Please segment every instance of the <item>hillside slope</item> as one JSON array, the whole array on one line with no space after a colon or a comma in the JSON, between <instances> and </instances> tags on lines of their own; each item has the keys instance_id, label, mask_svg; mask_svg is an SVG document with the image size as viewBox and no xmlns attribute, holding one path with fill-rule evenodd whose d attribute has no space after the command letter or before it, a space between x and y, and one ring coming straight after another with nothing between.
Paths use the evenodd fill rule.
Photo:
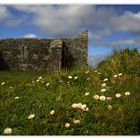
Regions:
<instances>
[{"instance_id":1,"label":"hillside slope","mask_svg":"<svg viewBox=\"0 0 140 140\"><path fill-rule=\"evenodd\" d=\"M98 65L96 70L91 68L83 67L79 69L75 69L68 71L63 71L52 73L19 72L12 72L0 71L0 134L3 135L9 134L10 135L139 135L140 133L140 83L140 55L136 49L132 50L127 49L120 51L116 51L113 55L108 57Z\"/></svg>"}]
</instances>

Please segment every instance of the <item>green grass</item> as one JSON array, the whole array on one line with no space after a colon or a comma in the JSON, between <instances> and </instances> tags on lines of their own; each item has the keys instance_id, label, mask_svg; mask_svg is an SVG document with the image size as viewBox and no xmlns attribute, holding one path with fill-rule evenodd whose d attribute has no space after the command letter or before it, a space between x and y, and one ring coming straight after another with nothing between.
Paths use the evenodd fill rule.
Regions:
<instances>
[{"instance_id":1,"label":"green grass","mask_svg":"<svg viewBox=\"0 0 140 140\"><path fill-rule=\"evenodd\" d=\"M139 135L140 133L140 76L140 55L137 50L130 50L126 49L121 51L115 51L113 55L107 58L107 59L100 63L97 69L97 73L94 69L86 67L79 68L68 71L63 71L52 73L44 73L22 72L12 72L0 71L0 83L5 82L5 84L0 86L0 134L4 135L3 130L8 127L12 128L12 135ZM106 101L94 100L92 96L97 95L103 95L112 97L112 101ZM84 111L78 108L72 108L72 103L78 103L87 104L89 111ZM107 92L101 93L102 85L104 78L108 78L107 85L105 88ZM76 80L72 79L68 79L68 75L79 77ZM29 120L28 117L29 115L34 113L35 115L34 119ZM80 119L80 124L74 124L73 121L75 119ZM123 95L119 98L116 98L115 95L117 92ZM118 74L122 72L122 76L114 78L114 74ZM131 92L130 96L125 96L124 93L127 91ZM70 123L70 127L66 128L64 123ZM107 107L109 105L113 106L110 111ZM54 115L50 115L51 110L55 111ZM40 75L42 78L38 83L37 80ZM85 96L86 91L87 92L91 93L87 96ZM17 101L15 98L17 95L19 98ZM50 85L46 86L49 81ZM84 73L89 70L89 73ZM88 81L87 78L92 78ZM58 82L62 80L64 82Z\"/></svg>"}]
</instances>

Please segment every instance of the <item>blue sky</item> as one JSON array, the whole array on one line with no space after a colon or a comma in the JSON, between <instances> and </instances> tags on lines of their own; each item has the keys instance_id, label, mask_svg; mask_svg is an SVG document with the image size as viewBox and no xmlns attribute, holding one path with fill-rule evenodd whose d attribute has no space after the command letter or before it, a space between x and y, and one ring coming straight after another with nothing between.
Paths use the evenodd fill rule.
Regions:
<instances>
[{"instance_id":1,"label":"blue sky","mask_svg":"<svg viewBox=\"0 0 140 140\"><path fill-rule=\"evenodd\" d=\"M39 5L35 6L23 5L22 6L18 5L14 6L15 5L4 6L6 5L0 5L0 38L8 38L31 37L45 38L56 37L67 37L76 35L81 32L85 29L88 29L89 33L89 41L88 56L105 56L110 54L114 48L124 47L126 46L131 48L136 47L139 49L140 43L140 5L54 5ZM84 22L83 25L82 18Z\"/></svg>"}]
</instances>

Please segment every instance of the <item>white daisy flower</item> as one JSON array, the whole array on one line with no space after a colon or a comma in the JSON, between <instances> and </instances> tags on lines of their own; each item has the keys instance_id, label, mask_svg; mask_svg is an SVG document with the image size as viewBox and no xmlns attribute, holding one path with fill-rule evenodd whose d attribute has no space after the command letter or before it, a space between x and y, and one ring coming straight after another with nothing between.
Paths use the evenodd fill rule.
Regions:
<instances>
[{"instance_id":1,"label":"white daisy flower","mask_svg":"<svg viewBox=\"0 0 140 140\"><path fill-rule=\"evenodd\" d=\"M104 83L100 86L105 87L106 85L106 83Z\"/></svg>"},{"instance_id":2,"label":"white daisy flower","mask_svg":"<svg viewBox=\"0 0 140 140\"><path fill-rule=\"evenodd\" d=\"M17 100L20 98L17 96L14 98Z\"/></svg>"},{"instance_id":3,"label":"white daisy flower","mask_svg":"<svg viewBox=\"0 0 140 140\"><path fill-rule=\"evenodd\" d=\"M66 123L65 126L66 128L70 127L70 123Z\"/></svg>"},{"instance_id":4,"label":"white daisy flower","mask_svg":"<svg viewBox=\"0 0 140 140\"><path fill-rule=\"evenodd\" d=\"M90 80L92 78L88 77L87 80Z\"/></svg>"},{"instance_id":5,"label":"white daisy flower","mask_svg":"<svg viewBox=\"0 0 140 140\"><path fill-rule=\"evenodd\" d=\"M99 95L95 95L92 97L96 100L100 99L99 98Z\"/></svg>"},{"instance_id":6,"label":"white daisy flower","mask_svg":"<svg viewBox=\"0 0 140 140\"><path fill-rule=\"evenodd\" d=\"M122 73L119 73L118 76L122 76Z\"/></svg>"},{"instance_id":7,"label":"white daisy flower","mask_svg":"<svg viewBox=\"0 0 140 140\"><path fill-rule=\"evenodd\" d=\"M77 104L78 108L82 108L82 103L79 103Z\"/></svg>"},{"instance_id":8,"label":"white daisy flower","mask_svg":"<svg viewBox=\"0 0 140 140\"><path fill-rule=\"evenodd\" d=\"M107 100L112 100L112 98L110 97L106 97Z\"/></svg>"},{"instance_id":9,"label":"white daisy flower","mask_svg":"<svg viewBox=\"0 0 140 140\"><path fill-rule=\"evenodd\" d=\"M41 76L37 79L41 80L43 78Z\"/></svg>"},{"instance_id":10,"label":"white daisy flower","mask_svg":"<svg viewBox=\"0 0 140 140\"><path fill-rule=\"evenodd\" d=\"M75 75L74 80L78 79L77 75L76 77Z\"/></svg>"},{"instance_id":11,"label":"white daisy flower","mask_svg":"<svg viewBox=\"0 0 140 140\"><path fill-rule=\"evenodd\" d=\"M87 106L88 105L84 104L81 106L81 109L85 111L85 110Z\"/></svg>"},{"instance_id":12,"label":"white daisy flower","mask_svg":"<svg viewBox=\"0 0 140 140\"><path fill-rule=\"evenodd\" d=\"M98 75L101 75L101 72L98 72Z\"/></svg>"},{"instance_id":13,"label":"white daisy flower","mask_svg":"<svg viewBox=\"0 0 140 140\"><path fill-rule=\"evenodd\" d=\"M87 107L86 106L85 111L89 111L89 108Z\"/></svg>"},{"instance_id":14,"label":"white daisy flower","mask_svg":"<svg viewBox=\"0 0 140 140\"><path fill-rule=\"evenodd\" d=\"M80 124L80 120L73 120L73 123L76 124Z\"/></svg>"},{"instance_id":15,"label":"white daisy flower","mask_svg":"<svg viewBox=\"0 0 140 140\"><path fill-rule=\"evenodd\" d=\"M1 85L4 85L5 83L6 82L2 82Z\"/></svg>"},{"instance_id":16,"label":"white daisy flower","mask_svg":"<svg viewBox=\"0 0 140 140\"><path fill-rule=\"evenodd\" d=\"M117 75L115 75L112 77L116 78L119 76Z\"/></svg>"},{"instance_id":17,"label":"white daisy flower","mask_svg":"<svg viewBox=\"0 0 140 140\"><path fill-rule=\"evenodd\" d=\"M101 96L98 98L102 101L105 101L106 99L106 97L102 95L103 96Z\"/></svg>"},{"instance_id":18,"label":"white daisy flower","mask_svg":"<svg viewBox=\"0 0 140 140\"><path fill-rule=\"evenodd\" d=\"M85 108L87 107L87 104L83 104L82 107Z\"/></svg>"},{"instance_id":19,"label":"white daisy flower","mask_svg":"<svg viewBox=\"0 0 140 140\"><path fill-rule=\"evenodd\" d=\"M87 74L90 72L88 71L84 72Z\"/></svg>"},{"instance_id":20,"label":"white daisy flower","mask_svg":"<svg viewBox=\"0 0 140 140\"><path fill-rule=\"evenodd\" d=\"M50 113L52 115L56 112L53 110L51 110Z\"/></svg>"},{"instance_id":21,"label":"white daisy flower","mask_svg":"<svg viewBox=\"0 0 140 140\"><path fill-rule=\"evenodd\" d=\"M59 83L62 83L64 81L60 80Z\"/></svg>"},{"instance_id":22,"label":"white daisy flower","mask_svg":"<svg viewBox=\"0 0 140 140\"><path fill-rule=\"evenodd\" d=\"M5 128L3 132L3 133L9 135L7 134L12 134L12 129L10 128Z\"/></svg>"},{"instance_id":23,"label":"white daisy flower","mask_svg":"<svg viewBox=\"0 0 140 140\"><path fill-rule=\"evenodd\" d=\"M101 89L101 92L105 92L107 90L105 89Z\"/></svg>"},{"instance_id":24,"label":"white daisy flower","mask_svg":"<svg viewBox=\"0 0 140 140\"><path fill-rule=\"evenodd\" d=\"M88 96L89 94L89 92L87 92L86 91L85 96Z\"/></svg>"},{"instance_id":25,"label":"white daisy flower","mask_svg":"<svg viewBox=\"0 0 140 140\"><path fill-rule=\"evenodd\" d=\"M120 98L121 97L121 93L120 95L119 93L115 95L117 97L115 98Z\"/></svg>"},{"instance_id":26,"label":"white daisy flower","mask_svg":"<svg viewBox=\"0 0 140 140\"><path fill-rule=\"evenodd\" d=\"M78 108L78 104L77 103L73 103L75 104L72 104L72 108Z\"/></svg>"},{"instance_id":27,"label":"white daisy flower","mask_svg":"<svg viewBox=\"0 0 140 140\"><path fill-rule=\"evenodd\" d=\"M105 82L109 80L107 79L106 77L103 81Z\"/></svg>"},{"instance_id":28,"label":"white daisy flower","mask_svg":"<svg viewBox=\"0 0 140 140\"><path fill-rule=\"evenodd\" d=\"M94 70L95 73L97 73L97 70Z\"/></svg>"},{"instance_id":29,"label":"white daisy flower","mask_svg":"<svg viewBox=\"0 0 140 140\"><path fill-rule=\"evenodd\" d=\"M28 119L33 119L35 116L35 114L30 114L28 117Z\"/></svg>"},{"instance_id":30,"label":"white daisy flower","mask_svg":"<svg viewBox=\"0 0 140 140\"><path fill-rule=\"evenodd\" d=\"M129 96L130 94L130 92L128 91L124 93L126 95L124 96Z\"/></svg>"},{"instance_id":31,"label":"white daisy flower","mask_svg":"<svg viewBox=\"0 0 140 140\"><path fill-rule=\"evenodd\" d=\"M38 78L36 82L39 82L40 80Z\"/></svg>"},{"instance_id":32,"label":"white daisy flower","mask_svg":"<svg viewBox=\"0 0 140 140\"><path fill-rule=\"evenodd\" d=\"M111 110L112 108L111 104L110 106L109 104L107 107L108 110Z\"/></svg>"},{"instance_id":33,"label":"white daisy flower","mask_svg":"<svg viewBox=\"0 0 140 140\"><path fill-rule=\"evenodd\" d=\"M46 83L46 86L49 86L50 84L51 83Z\"/></svg>"},{"instance_id":34,"label":"white daisy flower","mask_svg":"<svg viewBox=\"0 0 140 140\"><path fill-rule=\"evenodd\" d=\"M72 79L72 76L68 76L68 79Z\"/></svg>"}]
</instances>

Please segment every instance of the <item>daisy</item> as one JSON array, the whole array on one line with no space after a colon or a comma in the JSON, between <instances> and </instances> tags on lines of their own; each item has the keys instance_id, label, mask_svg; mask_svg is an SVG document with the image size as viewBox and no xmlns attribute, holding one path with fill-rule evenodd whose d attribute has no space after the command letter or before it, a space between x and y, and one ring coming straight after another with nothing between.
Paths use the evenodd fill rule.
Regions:
<instances>
[{"instance_id":1,"label":"daisy","mask_svg":"<svg viewBox=\"0 0 140 140\"><path fill-rule=\"evenodd\" d=\"M37 79L41 80L43 78L41 76Z\"/></svg>"},{"instance_id":2,"label":"daisy","mask_svg":"<svg viewBox=\"0 0 140 140\"><path fill-rule=\"evenodd\" d=\"M83 104L82 107L85 108L87 107L87 104Z\"/></svg>"},{"instance_id":3,"label":"daisy","mask_svg":"<svg viewBox=\"0 0 140 140\"><path fill-rule=\"evenodd\" d=\"M20 98L17 96L14 98L17 100Z\"/></svg>"},{"instance_id":4,"label":"daisy","mask_svg":"<svg viewBox=\"0 0 140 140\"><path fill-rule=\"evenodd\" d=\"M110 106L109 104L107 107L108 110L111 110L112 108L111 104Z\"/></svg>"},{"instance_id":5,"label":"daisy","mask_svg":"<svg viewBox=\"0 0 140 140\"><path fill-rule=\"evenodd\" d=\"M101 92L105 92L107 90L105 89L101 89Z\"/></svg>"},{"instance_id":6,"label":"daisy","mask_svg":"<svg viewBox=\"0 0 140 140\"><path fill-rule=\"evenodd\" d=\"M33 119L35 116L35 114L30 114L28 117L28 119Z\"/></svg>"},{"instance_id":7,"label":"daisy","mask_svg":"<svg viewBox=\"0 0 140 140\"><path fill-rule=\"evenodd\" d=\"M88 71L84 72L87 74L90 72Z\"/></svg>"},{"instance_id":8,"label":"daisy","mask_svg":"<svg viewBox=\"0 0 140 140\"><path fill-rule=\"evenodd\" d=\"M95 95L92 97L96 100L100 99L99 98L99 95Z\"/></svg>"},{"instance_id":9,"label":"daisy","mask_svg":"<svg viewBox=\"0 0 140 140\"><path fill-rule=\"evenodd\" d=\"M53 110L51 110L50 113L52 115L56 112Z\"/></svg>"},{"instance_id":10,"label":"daisy","mask_svg":"<svg viewBox=\"0 0 140 140\"><path fill-rule=\"evenodd\" d=\"M47 83L46 86L49 86L50 84L51 83Z\"/></svg>"},{"instance_id":11,"label":"daisy","mask_svg":"<svg viewBox=\"0 0 140 140\"><path fill-rule=\"evenodd\" d=\"M89 108L87 107L86 106L85 111L89 111Z\"/></svg>"},{"instance_id":12,"label":"daisy","mask_svg":"<svg viewBox=\"0 0 140 140\"><path fill-rule=\"evenodd\" d=\"M122 73L119 73L118 76L122 76Z\"/></svg>"},{"instance_id":13,"label":"daisy","mask_svg":"<svg viewBox=\"0 0 140 140\"><path fill-rule=\"evenodd\" d=\"M85 110L87 106L86 104L85 104L81 106L81 109L85 111Z\"/></svg>"},{"instance_id":14,"label":"daisy","mask_svg":"<svg viewBox=\"0 0 140 140\"><path fill-rule=\"evenodd\" d=\"M106 77L103 81L105 82L109 80L107 79Z\"/></svg>"},{"instance_id":15,"label":"daisy","mask_svg":"<svg viewBox=\"0 0 140 140\"><path fill-rule=\"evenodd\" d=\"M120 98L121 97L121 93L120 95L119 93L115 95L117 97L115 98Z\"/></svg>"},{"instance_id":16,"label":"daisy","mask_svg":"<svg viewBox=\"0 0 140 140\"><path fill-rule=\"evenodd\" d=\"M75 75L74 80L78 79L77 75L76 77Z\"/></svg>"},{"instance_id":17,"label":"daisy","mask_svg":"<svg viewBox=\"0 0 140 140\"><path fill-rule=\"evenodd\" d=\"M98 72L98 75L101 75L101 72Z\"/></svg>"},{"instance_id":18,"label":"daisy","mask_svg":"<svg viewBox=\"0 0 140 140\"><path fill-rule=\"evenodd\" d=\"M76 104L75 102L73 105L72 103L72 108L77 108L78 106L77 102Z\"/></svg>"},{"instance_id":19,"label":"daisy","mask_svg":"<svg viewBox=\"0 0 140 140\"><path fill-rule=\"evenodd\" d=\"M80 124L80 120L73 120L73 123L76 124Z\"/></svg>"},{"instance_id":20,"label":"daisy","mask_svg":"<svg viewBox=\"0 0 140 140\"><path fill-rule=\"evenodd\" d=\"M106 97L105 96L101 96L98 98L102 101L105 101L106 99Z\"/></svg>"},{"instance_id":21,"label":"daisy","mask_svg":"<svg viewBox=\"0 0 140 140\"><path fill-rule=\"evenodd\" d=\"M107 100L112 100L112 98L110 97L106 97Z\"/></svg>"},{"instance_id":22,"label":"daisy","mask_svg":"<svg viewBox=\"0 0 140 140\"><path fill-rule=\"evenodd\" d=\"M79 103L77 104L78 108L82 108L82 103Z\"/></svg>"},{"instance_id":23,"label":"daisy","mask_svg":"<svg viewBox=\"0 0 140 140\"><path fill-rule=\"evenodd\" d=\"M85 96L88 96L89 94L89 92L87 92L86 91Z\"/></svg>"},{"instance_id":24,"label":"daisy","mask_svg":"<svg viewBox=\"0 0 140 140\"><path fill-rule=\"evenodd\" d=\"M96 73L97 73L97 70L93 71Z\"/></svg>"},{"instance_id":25,"label":"daisy","mask_svg":"<svg viewBox=\"0 0 140 140\"><path fill-rule=\"evenodd\" d=\"M62 83L64 81L60 80L59 83Z\"/></svg>"},{"instance_id":26,"label":"daisy","mask_svg":"<svg viewBox=\"0 0 140 140\"><path fill-rule=\"evenodd\" d=\"M117 75L115 75L112 77L116 78L119 76Z\"/></svg>"},{"instance_id":27,"label":"daisy","mask_svg":"<svg viewBox=\"0 0 140 140\"><path fill-rule=\"evenodd\" d=\"M5 83L6 82L2 82L1 85L4 85Z\"/></svg>"},{"instance_id":28,"label":"daisy","mask_svg":"<svg viewBox=\"0 0 140 140\"><path fill-rule=\"evenodd\" d=\"M68 76L68 79L72 79L72 76Z\"/></svg>"},{"instance_id":29,"label":"daisy","mask_svg":"<svg viewBox=\"0 0 140 140\"><path fill-rule=\"evenodd\" d=\"M129 96L130 95L130 91L129 93L128 91L124 93L126 95L124 96Z\"/></svg>"},{"instance_id":30,"label":"daisy","mask_svg":"<svg viewBox=\"0 0 140 140\"><path fill-rule=\"evenodd\" d=\"M38 82L41 80L37 79L37 83Z\"/></svg>"},{"instance_id":31,"label":"daisy","mask_svg":"<svg viewBox=\"0 0 140 140\"><path fill-rule=\"evenodd\" d=\"M3 133L6 134L12 134L12 129L10 128L5 128Z\"/></svg>"},{"instance_id":32,"label":"daisy","mask_svg":"<svg viewBox=\"0 0 140 140\"><path fill-rule=\"evenodd\" d=\"M65 126L66 128L70 127L70 123L66 123Z\"/></svg>"},{"instance_id":33,"label":"daisy","mask_svg":"<svg viewBox=\"0 0 140 140\"><path fill-rule=\"evenodd\" d=\"M90 80L92 78L88 77L87 80Z\"/></svg>"},{"instance_id":34,"label":"daisy","mask_svg":"<svg viewBox=\"0 0 140 140\"><path fill-rule=\"evenodd\" d=\"M105 87L106 85L106 83L104 83L100 86Z\"/></svg>"}]
</instances>

